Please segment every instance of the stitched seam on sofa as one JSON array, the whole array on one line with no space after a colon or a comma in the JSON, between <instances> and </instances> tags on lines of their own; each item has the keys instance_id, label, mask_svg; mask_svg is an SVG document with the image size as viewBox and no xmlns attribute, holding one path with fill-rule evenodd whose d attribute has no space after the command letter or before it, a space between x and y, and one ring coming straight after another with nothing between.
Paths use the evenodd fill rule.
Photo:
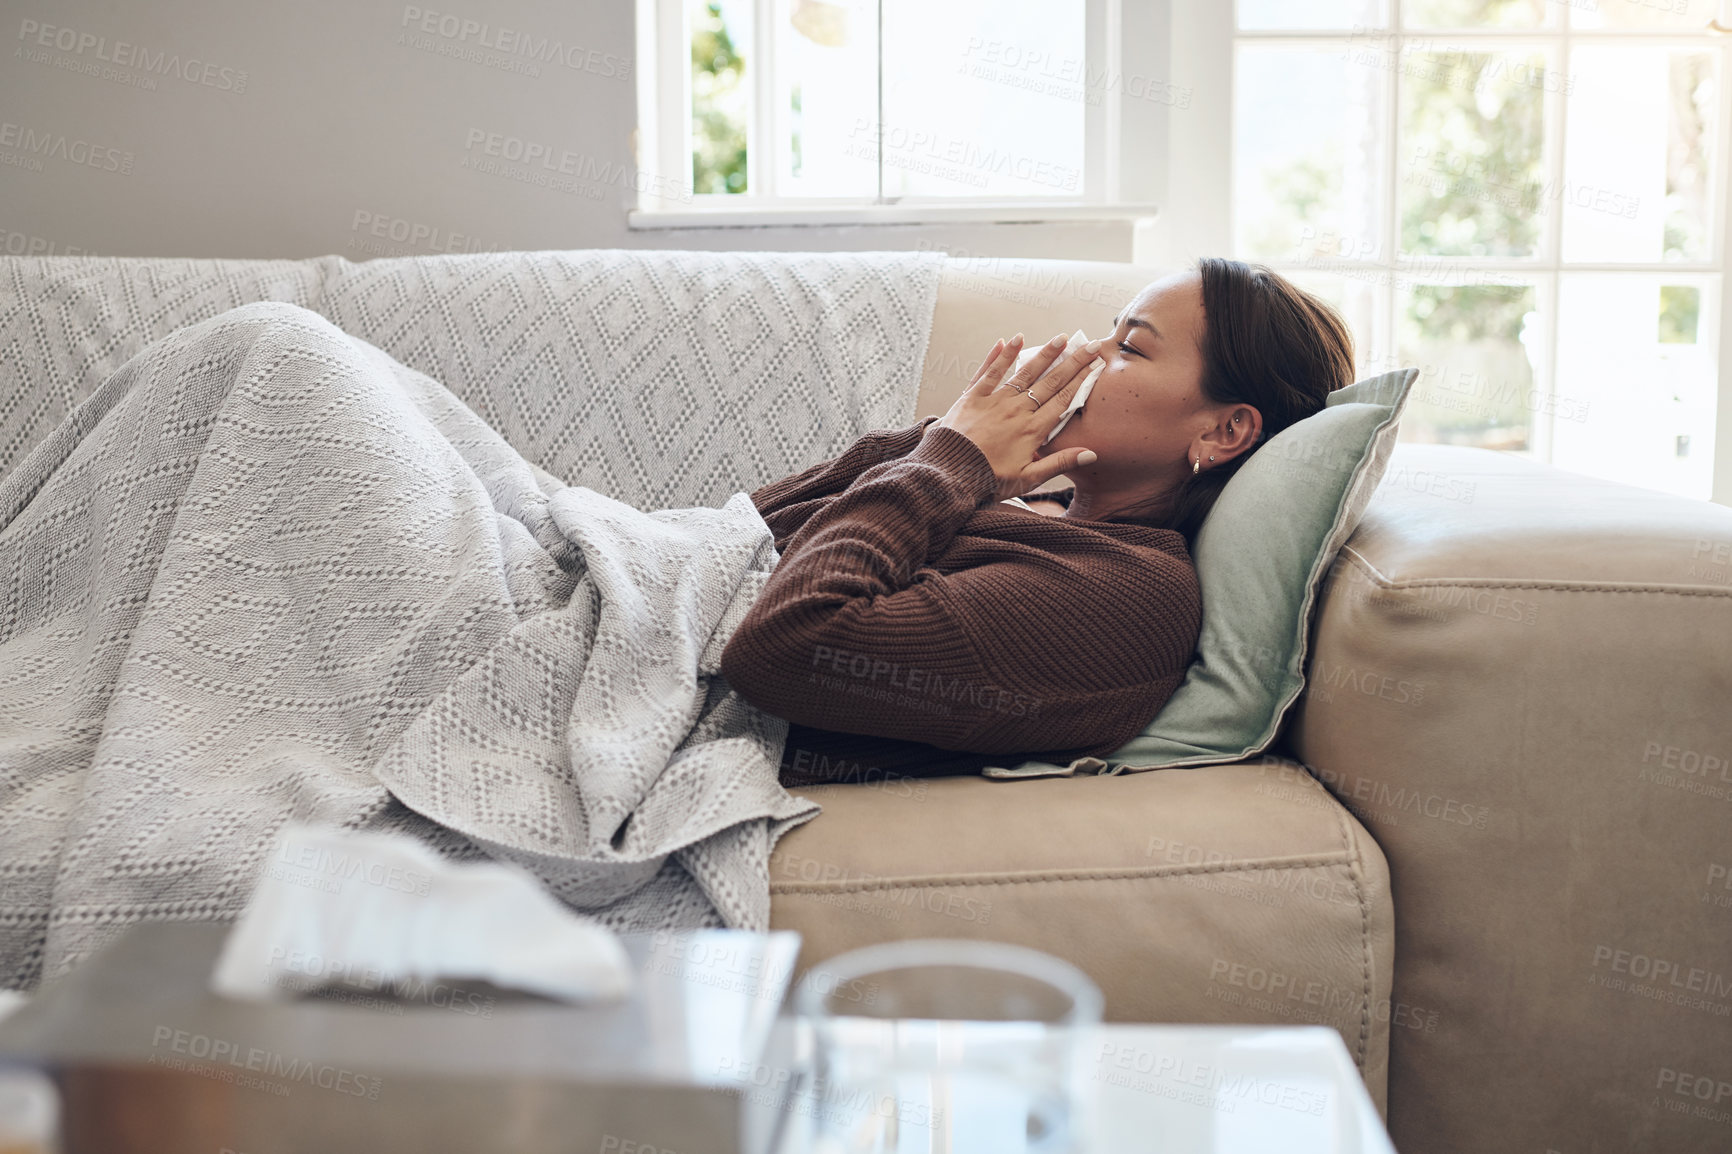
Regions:
<instances>
[{"instance_id":1,"label":"stitched seam on sofa","mask_svg":"<svg viewBox=\"0 0 1732 1154\"><path fill-rule=\"evenodd\" d=\"M1345 849L1350 849L1349 874L1359 906L1361 921L1362 1002L1359 1036L1355 1061L1364 1077L1371 1012L1372 978L1371 951L1369 933L1369 912L1361 876L1361 857L1357 841L1347 823L1344 811L1337 809L1335 816Z\"/></svg>"},{"instance_id":2,"label":"stitched seam on sofa","mask_svg":"<svg viewBox=\"0 0 1732 1154\"><path fill-rule=\"evenodd\" d=\"M835 893L902 889L1029 884L1057 882L1156 879L1218 873L1252 873L1285 871L1351 864L1351 854L1332 854L1259 863L1231 862L1192 866L1133 868L1110 870L1055 870L1010 874L962 874L806 882L771 882L772 894Z\"/></svg>"},{"instance_id":3,"label":"stitched seam on sofa","mask_svg":"<svg viewBox=\"0 0 1732 1154\"><path fill-rule=\"evenodd\" d=\"M1360 554L1344 546L1344 551L1383 589L1396 590L1438 587L1537 589L1570 592L1637 593L1661 593L1684 596L1732 597L1732 588L1705 586L1658 584L1556 581L1489 578L1440 578L1393 580L1378 570Z\"/></svg>"}]
</instances>

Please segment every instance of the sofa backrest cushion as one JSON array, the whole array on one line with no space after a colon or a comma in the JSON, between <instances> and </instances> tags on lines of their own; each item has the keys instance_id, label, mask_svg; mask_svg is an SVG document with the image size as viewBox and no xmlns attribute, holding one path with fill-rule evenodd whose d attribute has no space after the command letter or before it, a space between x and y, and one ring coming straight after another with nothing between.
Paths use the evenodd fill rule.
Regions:
<instances>
[{"instance_id":1,"label":"sofa backrest cushion","mask_svg":"<svg viewBox=\"0 0 1732 1154\"><path fill-rule=\"evenodd\" d=\"M1385 471L1397 435L1399 418L1418 371L1409 367L1362 381L1331 393L1323 410L1290 426L1258 449L1228 482L1196 536L1193 554L1203 592L1204 618L1197 654L1182 684L1144 731L1107 757L1112 772L1232 762L1263 752L1276 738L1282 719L1303 690L1309 622L1324 578L1339 549L1353 532Z\"/></svg>"}]
</instances>

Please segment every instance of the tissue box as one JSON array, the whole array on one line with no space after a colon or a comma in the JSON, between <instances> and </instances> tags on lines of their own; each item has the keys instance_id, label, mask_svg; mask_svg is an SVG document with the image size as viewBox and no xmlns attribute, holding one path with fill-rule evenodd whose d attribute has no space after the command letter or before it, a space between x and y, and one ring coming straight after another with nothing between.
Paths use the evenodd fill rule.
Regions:
<instances>
[{"instance_id":1,"label":"tissue box","mask_svg":"<svg viewBox=\"0 0 1732 1154\"><path fill-rule=\"evenodd\" d=\"M348 1151L472 1154L491 1149L531 1152L755 1154L767 1145L787 1079L773 1076L778 1060L765 1054L798 955L798 934L710 930L623 936L638 981L629 1000L609 1006L576 1007L477 985L429 983L404 1002L353 995L279 1003L234 1002L209 992L209 978L227 926L157 923L137 926L0 1023L0 1064L32 1065L51 1075L61 1095L62 1153L341 1154Z\"/></svg>"}]
</instances>

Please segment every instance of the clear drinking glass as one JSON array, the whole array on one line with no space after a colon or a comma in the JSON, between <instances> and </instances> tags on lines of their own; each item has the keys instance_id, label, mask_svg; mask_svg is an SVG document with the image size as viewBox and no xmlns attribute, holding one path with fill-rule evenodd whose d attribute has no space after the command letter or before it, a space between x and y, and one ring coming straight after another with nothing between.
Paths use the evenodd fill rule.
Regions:
<instances>
[{"instance_id":1,"label":"clear drinking glass","mask_svg":"<svg viewBox=\"0 0 1732 1154\"><path fill-rule=\"evenodd\" d=\"M1091 1127L1093 1089L1085 1056L1101 1017L1102 994L1077 967L1038 951L997 943L954 940L914 940L869 947L832 958L809 971L796 996L797 1011L811 1029L813 1079L796 1108L812 1116L815 1154L905 1154L910 1151L1054 1154L1083 1150Z\"/></svg>"}]
</instances>

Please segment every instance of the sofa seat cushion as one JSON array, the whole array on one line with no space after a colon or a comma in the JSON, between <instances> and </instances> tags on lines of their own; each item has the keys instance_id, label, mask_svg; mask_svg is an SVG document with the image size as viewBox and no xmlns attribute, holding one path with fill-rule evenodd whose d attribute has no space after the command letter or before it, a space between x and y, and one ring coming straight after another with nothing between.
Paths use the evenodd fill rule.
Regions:
<instances>
[{"instance_id":1,"label":"sofa seat cushion","mask_svg":"<svg viewBox=\"0 0 1732 1154\"><path fill-rule=\"evenodd\" d=\"M886 940L944 937L998 940L1038 948L1078 964L1102 987L1108 1020L1138 1022L1326 1024L1338 1029L1382 1110L1390 1027L1425 1029L1423 1009L1391 1005L1393 914L1385 857L1350 813L1295 762L1268 757L1235 764L1127 775L997 781L977 777L905 778L801 789L824 807L821 816L782 837L771 860L772 927L803 934L801 965L808 969L841 952Z\"/></svg>"}]
</instances>

